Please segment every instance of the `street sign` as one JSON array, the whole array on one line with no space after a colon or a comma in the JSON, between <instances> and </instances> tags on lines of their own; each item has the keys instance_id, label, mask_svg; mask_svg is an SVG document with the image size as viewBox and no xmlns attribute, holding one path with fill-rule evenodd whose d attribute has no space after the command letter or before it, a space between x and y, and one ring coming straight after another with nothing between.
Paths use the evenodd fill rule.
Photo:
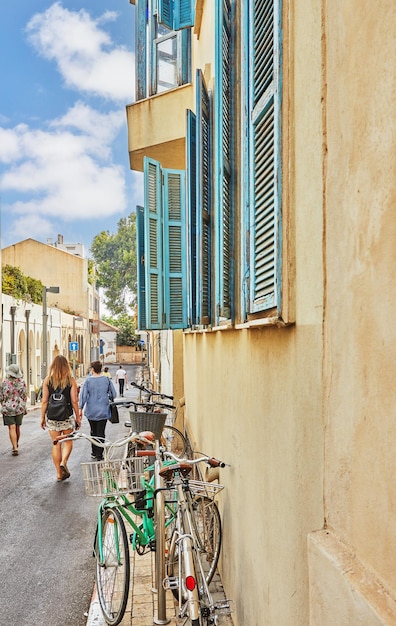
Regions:
<instances>
[{"instance_id":1,"label":"street sign","mask_svg":"<svg viewBox=\"0 0 396 626\"><path fill-rule=\"evenodd\" d=\"M79 346L78 342L69 342L69 350L72 351L76 352L77 351Z\"/></svg>"}]
</instances>

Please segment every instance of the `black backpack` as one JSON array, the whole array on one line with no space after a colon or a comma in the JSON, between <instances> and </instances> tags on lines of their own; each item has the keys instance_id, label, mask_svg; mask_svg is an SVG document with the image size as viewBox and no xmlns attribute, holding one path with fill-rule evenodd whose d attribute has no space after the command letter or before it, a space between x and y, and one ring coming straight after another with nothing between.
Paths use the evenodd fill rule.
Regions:
<instances>
[{"instance_id":1,"label":"black backpack","mask_svg":"<svg viewBox=\"0 0 396 626\"><path fill-rule=\"evenodd\" d=\"M52 385L48 385L49 389L49 397L47 409L47 419L55 421L66 421L73 413L70 396L70 387L53 389Z\"/></svg>"}]
</instances>

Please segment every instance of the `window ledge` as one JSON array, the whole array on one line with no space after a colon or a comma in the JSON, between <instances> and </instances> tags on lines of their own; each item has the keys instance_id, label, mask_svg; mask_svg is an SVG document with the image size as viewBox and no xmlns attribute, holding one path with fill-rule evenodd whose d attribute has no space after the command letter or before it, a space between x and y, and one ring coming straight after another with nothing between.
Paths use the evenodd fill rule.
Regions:
<instances>
[{"instance_id":1,"label":"window ledge","mask_svg":"<svg viewBox=\"0 0 396 626\"><path fill-rule=\"evenodd\" d=\"M251 329L269 327L276 327L281 328L290 326L294 324L294 322L286 322L281 318L276 316L251 320L247 322L234 324L228 323L217 326L204 326L191 328L183 330L185 334L201 334L210 332L214 332L232 330L236 330Z\"/></svg>"},{"instance_id":2,"label":"window ledge","mask_svg":"<svg viewBox=\"0 0 396 626\"><path fill-rule=\"evenodd\" d=\"M253 319L243 323L237 324L235 326L236 329L249 329L265 327L270 326L283 327L290 326L291 323L286 322L281 318L277 316L273 316L273 317Z\"/></svg>"}]
</instances>

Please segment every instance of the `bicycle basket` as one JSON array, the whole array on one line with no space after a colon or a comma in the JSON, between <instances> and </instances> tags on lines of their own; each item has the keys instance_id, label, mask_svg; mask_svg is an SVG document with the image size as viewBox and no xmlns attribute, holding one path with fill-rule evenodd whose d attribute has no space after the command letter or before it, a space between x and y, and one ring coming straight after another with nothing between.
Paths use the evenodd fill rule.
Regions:
<instances>
[{"instance_id":1,"label":"bicycle basket","mask_svg":"<svg viewBox=\"0 0 396 626\"><path fill-rule=\"evenodd\" d=\"M189 484L190 490L195 496L206 496L212 498L214 498L216 494L224 488L224 486L220 484L212 482L207 482L196 480L189 480Z\"/></svg>"},{"instance_id":2,"label":"bicycle basket","mask_svg":"<svg viewBox=\"0 0 396 626\"><path fill-rule=\"evenodd\" d=\"M132 432L150 431L154 433L156 439L160 439L167 415L166 413L132 411L131 409L130 414L131 426Z\"/></svg>"},{"instance_id":3,"label":"bicycle basket","mask_svg":"<svg viewBox=\"0 0 396 626\"><path fill-rule=\"evenodd\" d=\"M81 464L82 468L86 493L89 496L96 496L117 495L132 493L141 490L141 478L144 473L144 458L128 458L106 461L90 462Z\"/></svg>"}]
</instances>

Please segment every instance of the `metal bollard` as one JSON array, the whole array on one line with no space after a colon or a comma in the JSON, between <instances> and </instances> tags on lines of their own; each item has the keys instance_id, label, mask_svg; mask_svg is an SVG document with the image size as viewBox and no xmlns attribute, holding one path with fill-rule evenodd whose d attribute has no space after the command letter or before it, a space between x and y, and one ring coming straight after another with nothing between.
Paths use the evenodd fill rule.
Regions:
<instances>
[{"instance_id":1,"label":"metal bollard","mask_svg":"<svg viewBox=\"0 0 396 626\"><path fill-rule=\"evenodd\" d=\"M160 489L162 485L162 481L159 475L159 471L161 467L161 461L156 458L155 465L155 489L157 490L155 499L156 511L156 527L155 531L156 537L155 567L156 573L157 603L157 618L154 618L154 624L167 624L171 621L166 616L166 592L163 586L163 581L165 577L165 539L164 516L164 500L163 493ZM156 450L158 454L159 442L156 440Z\"/></svg>"}]
</instances>

